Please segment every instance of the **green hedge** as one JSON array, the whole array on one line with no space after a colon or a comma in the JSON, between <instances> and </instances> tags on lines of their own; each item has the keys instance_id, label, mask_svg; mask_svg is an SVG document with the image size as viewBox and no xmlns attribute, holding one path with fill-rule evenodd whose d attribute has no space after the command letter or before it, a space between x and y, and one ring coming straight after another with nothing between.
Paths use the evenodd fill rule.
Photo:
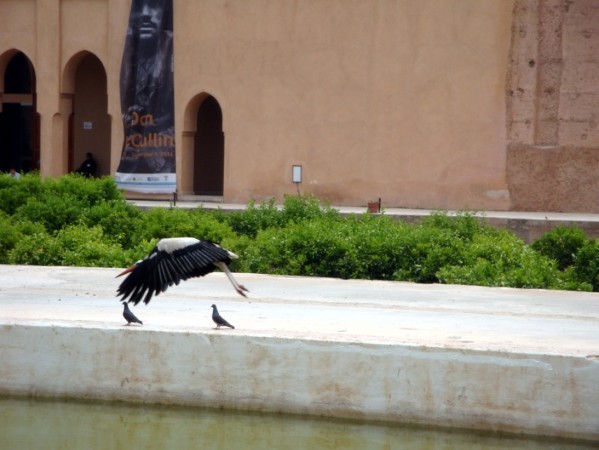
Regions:
<instances>
[{"instance_id":1,"label":"green hedge","mask_svg":"<svg viewBox=\"0 0 599 450\"><path fill-rule=\"evenodd\" d=\"M413 226L383 215L362 214L343 217L334 209L311 196L288 196L280 208L273 200L257 204L251 201L244 211L229 212L198 209L155 208L145 212L128 203L110 178L90 179L75 175L67 175L58 179L41 178L34 174L25 174L17 181L6 175L0 176L0 264L24 264L122 267L144 257L160 237L193 236L218 242L240 255L232 268L237 271L272 274L411 281L423 283L451 283L476 285L599 291L599 245L576 227L558 227L529 246L510 232L493 228L482 218L466 212L454 216L437 212Z\"/></svg>"}]
</instances>

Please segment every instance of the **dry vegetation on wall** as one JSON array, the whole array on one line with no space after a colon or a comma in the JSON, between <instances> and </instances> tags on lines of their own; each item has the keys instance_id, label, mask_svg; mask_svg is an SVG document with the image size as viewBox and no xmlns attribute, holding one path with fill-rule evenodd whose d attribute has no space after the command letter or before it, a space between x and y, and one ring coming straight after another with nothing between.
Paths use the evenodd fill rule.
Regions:
<instances>
[{"instance_id":1,"label":"dry vegetation on wall","mask_svg":"<svg viewBox=\"0 0 599 450\"><path fill-rule=\"evenodd\" d=\"M220 242L241 256L233 265L235 271L274 274L411 281L422 283L449 283L530 288L589 290L599 291L599 245L577 227L558 227L529 246L509 231L496 229L469 212L453 217L443 213L434 214L413 226L386 216L366 214L343 217L334 209L310 196L288 196L280 209L273 201L258 204L250 202L244 211L226 213L219 210L160 208L143 211L128 203L111 178L89 179L69 174L59 179L41 178L35 174L27 174L16 180L7 175L0 176L0 263L13 264L123 267L145 256L159 238L177 236L193 236Z\"/></svg>"}]
</instances>

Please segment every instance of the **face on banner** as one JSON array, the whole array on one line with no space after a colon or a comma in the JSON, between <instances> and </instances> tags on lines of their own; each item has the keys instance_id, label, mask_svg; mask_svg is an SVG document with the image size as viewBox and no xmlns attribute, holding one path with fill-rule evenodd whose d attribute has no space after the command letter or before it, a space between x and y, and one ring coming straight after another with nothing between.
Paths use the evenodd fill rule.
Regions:
<instances>
[{"instance_id":1,"label":"face on banner","mask_svg":"<svg viewBox=\"0 0 599 450\"><path fill-rule=\"evenodd\" d=\"M121 104L125 137L120 163L115 177L118 184L125 189L146 192L173 192L173 185L175 177L173 41L172 20L172 0L133 0L121 69Z\"/></svg>"},{"instance_id":2,"label":"face on banner","mask_svg":"<svg viewBox=\"0 0 599 450\"><path fill-rule=\"evenodd\" d=\"M141 41L154 40L158 39L159 27L162 22L163 10L156 4L144 4L137 20L139 24L139 36Z\"/></svg>"}]
</instances>

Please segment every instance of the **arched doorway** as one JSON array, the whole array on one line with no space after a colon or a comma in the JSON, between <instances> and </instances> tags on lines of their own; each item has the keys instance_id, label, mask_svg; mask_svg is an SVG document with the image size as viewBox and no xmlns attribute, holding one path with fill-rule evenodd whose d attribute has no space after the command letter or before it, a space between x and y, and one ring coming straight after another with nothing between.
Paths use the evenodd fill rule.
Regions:
<instances>
[{"instance_id":1,"label":"arched doorway","mask_svg":"<svg viewBox=\"0 0 599 450\"><path fill-rule=\"evenodd\" d=\"M72 115L69 119L69 171L76 170L86 158L86 153L92 153L97 163L97 171L96 176L110 175L110 156L111 134L110 117L108 113L107 78L103 63L94 55L90 53L82 57L75 71Z\"/></svg>"},{"instance_id":2,"label":"arched doorway","mask_svg":"<svg viewBox=\"0 0 599 450\"><path fill-rule=\"evenodd\" d=\"M201 195L222 196L224 180L224 134L222 128L222 111L216 99L212 96L207 96L200 105L197 115L196 133L194 139L194 194Z\"/></svg>"},{"instance_id":3,"label":"arched doorway","mask_svg":"<svg viewBox=\"0 0 599 450\"><path fill-rule=\"evenodd\" d=\"M2 100L2 108L0 114L0 171L5 172L14 169L20 172L26 172L39 169L39 119L36 109L36 79L34 69L28 57L23 52L15 52L9 61L3 74L4 86L4 91L1 96Z\"/></svg>"}]
</instances>

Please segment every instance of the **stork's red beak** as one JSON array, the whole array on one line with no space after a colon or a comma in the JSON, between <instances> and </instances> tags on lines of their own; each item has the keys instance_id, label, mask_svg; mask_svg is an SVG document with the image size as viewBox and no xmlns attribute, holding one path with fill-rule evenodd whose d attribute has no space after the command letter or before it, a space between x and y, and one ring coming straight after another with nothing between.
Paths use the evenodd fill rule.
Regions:
<instances>
[{"instance_id":1,"label":"stork's red beak","mask_svg":"<svg viewBox=\"0 0 599 450\"><path fill-rule=\"evenodd\" d=\"M122 272L118 274L115 278L117 278L131 272L132 271L137 267L137 264L135 264L126 269Z\"/></svg>"}]
</instances>

